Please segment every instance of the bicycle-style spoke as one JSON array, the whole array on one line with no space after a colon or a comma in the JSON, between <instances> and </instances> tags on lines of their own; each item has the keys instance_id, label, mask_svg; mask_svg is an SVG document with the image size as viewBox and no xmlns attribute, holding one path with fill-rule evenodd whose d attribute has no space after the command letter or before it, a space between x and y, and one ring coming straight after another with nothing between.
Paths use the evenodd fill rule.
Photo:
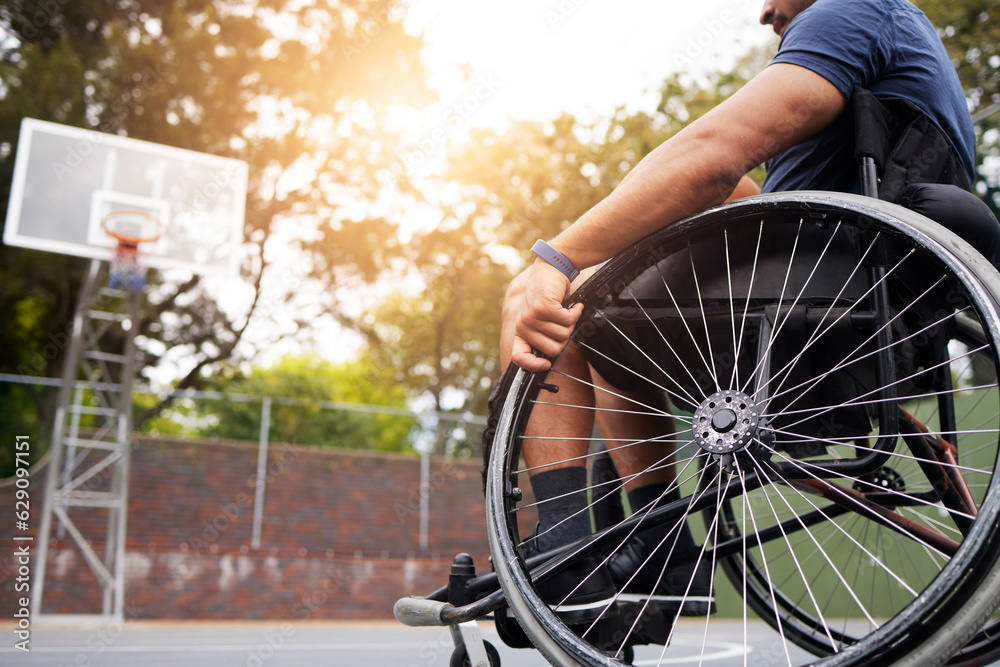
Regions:
<instances>
[{"instance_id":1,"label":"bicycle-style spoke","mask_svg":"<svg viewBox=\"0 0 1000 667\"><path fill-rule=\"evenodd\" d=\"M716 387L719 387L719 382L712 365L705 357L703 349L688 323L687 318L683 316L684 311L678 303L673 291L666 277L660 271L660 277L664 288L678 314L680 315L680 320L699 358L709 374ZM687 368L683 360L678 355L678 359L696 385L698 384L694 376ZM702 308L700 317L704 318L704 312ZM660 333L662 339L666 342L666 337ZM674 348L667 343L672 352ZM690 246L687 253L690 254ZM644 315L647 311L643 310Z\"/></svg>"},{"instance_id":2,"label":"bicycle-style spoke","mask_svg":"<svg viewBox=\"0 0 1000 667\"><path fill-rule=\"evenodd\" d=\"M744 305L742 315L740 319L740 332L737 338L736 350L734 355L733 374L730 386L734 387L741 386L738 374L738 362L742 348L742 343L749 311L750 303L756 278L763 234L764 223L762 219L758 227L756 242L754 246L754 256L752 261L747 289L747 296L744 300ZM727 234L727 274L730 286L729 290L731 302L732 298L731 276L732 272L728 263L728 232Z\"/></svg>"},{"instance_id":3,"label":"bicycle-style spoke","mask_svg":"<svg viewBox=\"0 0 1000 667\"><path fill-rule=\"evenodd\" d=\"M778 332L773 327L769 333L769 340L758 360L756 366L747 381L741 388L742 392L747 393L750 381L758 375L769 357L776 337ZM791 275L796 250L798 246L803 221L800 220L797 227L793 245L779 296L776 303L780 304L783 303L788 286L789 279ZM759 386L754 393L760 390Z\"/></svg>"},{"instance_id":4,"label":"bicycle-style spoke","mask_svg":"<svg viewBox=\"0 0 1000 667\"><path fill-rule=\"evenodd\" d=\"M787 404L792 405L801 399L808 391L827 377L832 373L869 358L892 351L913 339L955 317L958 313L954 312L943 315L941 319L926 326L922 329L905 337L892 341L888 345L876 348L856 357L854 355L864 349L883 331L892 326L894 322L898 321L906 310L898 313L872 334L832 368L819 375L803 390L801 394ZM803 387L805 383L779 391L772 396L771 400L792 392Z\"/></svg>"},{"instance_id":5,"label":"bicycle-style spoke","mask_svg":"<svg viewBox=\"0 0 1000 667\"><path fill-rule=\"evenodd\" d=\"M824 330L823 326L833 311L835 304L841 303L841 300L849 286L865 263L869 255L880 238L880 234L875 234L868 246L861 255L848 276L843 280L838 292L831 300L810 337L806 340L801 349L786 366L776 372L773 376L789 375L794 364L798 363L820 338L853 310L874 290L881 281L872 286L861 298L853 300L849 307L833 322ZM780 385L774 392L780 392ZM838 227L843 223L839 220ZM895 271L895 266L889 273Z\"/></svg>"},{"instance_id":6,"label":"bicycle-style spoke","mask_svg":"<svg viewBox=\"0 0 1000 667\"><path fill-rule=\"evenodd\" d=\"M916 591L910 588L908 584L893 571L886 566L883 562L857 539L841 527L839 523L831 519L828 524L839 531L842 536L851 542L874 562L886 573L890 575L897 583L911 594L916 596ZM820 552L823 557L832 568L837 577L844 586L867 619L874 625L877 625L871 615L846 582L843 575L831 560L829 554L821 550ZM812 502L805 493L799 492L799 497L816 511L823 513L823 510ZM808 528L804 528L808 534Z\"/></svg>"},{"instance_id":7,"label":"bicycle-style spoke","mask_svg":"<svg viewBox=\"0 0 1000 667\"><path fill-rule=\"evenodd\" d=\"M767 558L765 554L764 544L758 540L756 546L767 583L770 600L774 601L778 599L773 582L773 578L770 572L770 566ZM782 640L785 656L789 665L791 665L791 658L789 652L788 642L785 636L783 626L783 620L777 605L772 605L774 613L775 626ZM752 534L760 534L760 529L751 504L749 515L753 529ZM738 466L741 482L745 484L745 474L742 467ZM743 538L747 540L750 538Z\"/></svg>"},{"instance_id":8,"label":"bicycle-style spoke","mask_svg":"<svg viewBox=\"0 0 1000 667\"><path fill-rule=\"evenodd\" d=\"M583 437L567 437L557 433L526 435L519 436L522 442L529 441L573 441L583 443L626 443L616 445L615 449L628 449L652 443L658 443L666 445L682 444L689 439L685 437L689 430L689 425L674 431L657 434L645 439L608 438L591 436ZM536 404L591 410L638 416L670 417L682 422L690 422L690 417L679 414L672 414L660 411L650 412L630 411L626 410L535 401ZM600 455L601 451L594 451L582 455L547 462L542 465L517 469L515 473L530 473L557 464L584 463Z\"/></svg>"},{"instance_id":9,"label":"bicycle-style spoke","mask_svg":"<svg viewBox=\"0 0 1000 667\"><path fill-rule=\"evenodd\" d=\"M775 378L780 376L789 377L796 364L816 345L820 342L827 333L831 333L844 320L848 318L862 306L880 286L902 267L904 263L911 255L905 255L899 262L888 270L885 275L874 283L859 297L851 300L845 309L824 329L823 325L833 311L835 304L840 303L840 299L862 265L863 257L857 263L851 273L844 281L837 295L830 303L810 337L803 343L798 353L784 366L773 373L771 381ZM782 393L780 386L771 393L776 395ZM866 250L866 254L872 250L875 240L870 247Z\"/></svg>"},{"instance_id":10,"label":"bicycle-style spoke","mask_svg":"<svg viewBox=\"0 0 1000 667\"><path fill-rule=\"evenodd\" d=\"M688 253L701 321L702 321L706 341L711 341L712 338L709 331L708 320L705 310L701 287L696 268L693 255L689 249ZM715 364L713 346L709 344L705 346L709 360L709 369L714 382L716 392L721 391L722 387L719 381L718 372Z\"/></svg>"},{"instance_id":11,"label":"bicycle-style spoke","mask_svg":"<svg viewBox=\"0 0 1000 667\"><path fill-rule=\"evenodd\" d=\"M732 277L732 268L729 243L729 233L727 228L723 232L725 255L726 277L732 339L733 360L739 359L739 347L737 335L737 324ZM736 386L737 381L738 364L733 363L733 372L728 386ZM748 297L751 292L748 291Z\"/></svg>"},{"instance_id":12,"label":"bicycle-style spoke","mask_svg":"<svg viewBox=\"0 0 1000 667\"><path fill-rule=\"evenodd\" d=\"M676 464L669 461L673 454L665 456L658 464L625 478L612 480L603 484L591 484L590 490L601 489L606 486L611 489L603 489L609 493L620 493L628 482L642 475L653 471L673 469ZM590 512L597 502L590 502L586 506L555 523L547 529L525 539L519 546L529 544L581 514ZM680 485L696 478L700 472L695 471L685 478L684 476L688 470L695 462L697 458L693 457L684 462L684 465L678 473L678 480L667 488L665 492L679 489ZM547 501L521 504L514 512L521 512L538 506L546 502L553 502L576 492L555 496Z\"/></svg>"},{"instance_id":13,"label":"bicycle-style spoke","mask_svg":"<svg viewBox=\"0 0 1000 667\"><path fill-rule=\"evenodd\" d=\"M886 402L901 404L958 394L967 394L984 390L991 390L999 388L997 383L976 386L926 392L886 398L869 398L862 404L874 404ZM838 408L851 403L846 402L839 404L822 404L806 408L788 409L782 409L780 413L772 414L765 413L764 417L799 415L813 415ZM941 432L942 434L994 432L990 430L983 430L982 427L991 420L996 418L1000 413L995 413L971 428L959 430ZM982 394L979 400L980 404L989 394ZM849 400L857 403L861 397L857 397Z\"/></svg>"},{"instance_id":14,"label":"bicycle-style spoke","mask_svg":"<svg viewBox=\"0 0 1000 667\"><path fill-rule=\"evenodd\" d=\"M810 285L828 251L836 238L842 223L838 222L811 269L791 304L787 307L785 316L777 326L770 331L770 339L758 362L758 366L752 375L756 373L766 361L776 341L780 336L783 329L790 319L795 308L802 300L807 289ZM758 394L766 390L771 382L783 372L791 372L801 355L797 355L789 364L770 376L767 380L755 389L754 394ZM792 250L785 282L782 288L782 296L779 300L779 305L784 299L784 294L795 257L795 250L798 245L798 235L801 230L802 222L800 221L796 234L796 240ZM820 322L821 327L832 306L841 296L860 265L859 263L845 281ZM743 386L743 391L747 391L748 384ZM811 345L811 341L807 341L806 348Z\"/></svg>"},{"instance_id":15,"label":"bicycle-style spoke","mask_svg":"<svg viewBox=\"0 0 1000 667\"><path fill-rule=\"evenodd\" d=\"M917 377L931 370L935 370L951 363L951 360L947 360L928 367L923 371L914 373L908 376L896 380L881 387L870 390L856 397L847 400L837 405L828 405L813 414L812 417L823 415L842 407L856 405L865 399L888 388L902 384ZM968 352L971 354L982 352L986 350L986 346ZM800 424L804 420L788 425L788 429ZM778 416L766 414L765 416Z\"/></svg>"},{"instance_id":16,"label":"bicycle-style spoke","mask_svg":"<svg viewBox=\"0 0 1000 667\"><path fill-rule=\"evenodd\" d=\"M584 342L578 342L581 347L590 353L598 356L624 370L637 379L645 381L650 380L631 367L595 348ZM663 374L669 379L686 395L682 396L675 391L653 382L654 386L665 392L672 400L679 401L683 405L696 406L699 400L694 397L681 385L668 374ZM609 322L610 326L640 354L656 366L660 370L658 362L650 357L638 344L618 328L615 323ZM693 380L694 376L668 342L664 338L663 342L669 348L676 359L688 373L689 377Z\"/></svg>"},{"instance_id":17,"label":"bicycle-style spoke","mask_svg":"<svg viewBox=\"0 0 1000 667\"><path fill-rule=\"evenodd\" d=\"M642 408L649 410L650 412L645 414L654 414L662 416L669 416L677 418L683 418L679 415L670 413L665 410L652 406L647 402L642 402L637 399L598 385L591 381L581 378L577 378L558 370L553 369L552 373L559 375L586 386L597 392L618 398ZM607 407L602 409L609 410Z\"/></svg>"},{"instance_id":18,"label":"bicycle-style spoke","mask_svg":"<svg viewBox=\"0 0 1000 667\"><path fill-rule=\"evenodd\" d=\"M797 467L799 471L805 473L808 478L805 482L791 483L790 487L796 490L801 497L814 509L819 510L811 501L807 500L799 485L810 481L814 481L820 486L808 488L821 494L825 490L830 490L839 497L835 502L848 502L853 500L845 489L828 482L814 473L806 466L799 465L793 460L783 456L777 452L773 452L782 458L785 462ZM868 518L886 521L891 529L907 536L917 543L932 549L939 550L939 548L927 542L927 535L920 536L913 531L913 527L899 522L894 522L886 514L873 511ZM942 541L947 540L945 536L941 536ZM872 511L879 506L871 506ZM862 504L861 510L865 509Z\"/></svg>"},{"instance_id":19,"label":"bicycle-style spoke","mask_svg":"<svg viewBox=\"0 0 1000 667\"><path fill-rule=\"evenodd\" d=\"M713 477L712 481L714 484L699 483L698 487L701 489L697 495L697 498L692 498L692 505L696 500L705 496L713 487L717 489L713 513L717 518L720 514L719 510L721 505L721 485L719 482L721 478L720 474L716 472ZM672 621L669 633L664 646L665 651L677 629L681 614L677 614ZM684 593L685 599L690 592L696 576L692 570L692 575L686 582ZM697 560L700 563L704 558L708 544L707 542L701 546ZM666 571L666 563L664 567L661 571L660 576L662 578ZM709 526L709 534L711 535L713 531L713 527ZM707 467L703 469L703 474L709 470ZM664 659L661 651L660 662ZM686 602L682 601L681 610ZM706 612L706 619L710 614L710 612ZM714 553L713 555L713 565L714 563ZM714 521L712 526L716 525Z\"/></svg>"},{"instance_id":20,"label":"bicycle-style spoke","mask_svg":"<svg viewBox=\"0 0 1000 667\"><path fill-rule=\"evenodd\" d=\"M781 527L781 523L778 519L778 513L771 500L767 485L761 488L763 496L776 520L776 524L781 532L783 541L788 545L788 552L795 565L795 571L798 572L813 606L819 613L819 620L826 633L832 647L836 652L836 643L829 631L829 627L823 616L820 604L816 598L812 587L804 577L802 564L796 556L796 550L792 545L786 532ZM803 525L803 532L816 546L819 552L826 557L826 553L819 545L809 528ZM758 473L767 478L767 472L761 465L754 465ZM841 576L835 565L831 562L831 567ZM783 499L782 494L776 494Z\"/></svg>"}]
</instances>

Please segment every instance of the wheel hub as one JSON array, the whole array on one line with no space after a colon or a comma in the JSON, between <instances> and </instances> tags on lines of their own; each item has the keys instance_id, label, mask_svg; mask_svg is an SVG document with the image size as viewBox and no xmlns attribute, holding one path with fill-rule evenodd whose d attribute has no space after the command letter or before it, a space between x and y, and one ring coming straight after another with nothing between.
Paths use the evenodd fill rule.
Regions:
<instances>
[{"instance_id":1,"label":"wheel hub","mask_svg":"<svg viewBox=\"0 0 1000 667\"><path fill-rule=\"evenodd\" d=\"M698 408L694 414L692 429L695 442L704 450L713 454L730 454L744 449L751 441L757 430L760 419L760 411L748 395L735 390L724 390L710 395Z\"/></svg>"}]
</instances>

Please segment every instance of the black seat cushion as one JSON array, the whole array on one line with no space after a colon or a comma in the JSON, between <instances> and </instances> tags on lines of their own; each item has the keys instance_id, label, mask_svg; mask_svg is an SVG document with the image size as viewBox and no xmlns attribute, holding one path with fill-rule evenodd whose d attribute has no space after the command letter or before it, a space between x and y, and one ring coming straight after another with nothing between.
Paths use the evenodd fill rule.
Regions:
<instances>
[{"instance_id":1,"label":"black seat cushion","mask_svg":"<svg viewBox=\"0 0 1000 667\"><path fill-rule=\"evenodd\" d=\"M989 207L978 197L972 193L954 185L931 183L914 183L906 186L902 191L897 203L936 221L968 242L995 266L1000 267L1000 223Z\"/></svg>"}]
</instances>

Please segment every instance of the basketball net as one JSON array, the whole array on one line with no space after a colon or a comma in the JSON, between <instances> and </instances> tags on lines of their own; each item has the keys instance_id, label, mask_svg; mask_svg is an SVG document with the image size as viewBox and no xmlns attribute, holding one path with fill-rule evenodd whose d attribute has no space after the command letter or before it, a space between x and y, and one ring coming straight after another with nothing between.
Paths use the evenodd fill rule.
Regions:
<instances>
[{"instance_id":1,"label":"basketball net","mask_svg":"<svg viewBox=\"0 0 1000 667\"><path fill-rule=\"evenodd\" d=\"M109 286L113 289L120 289L132 292L140 291L146 285L145 268L138 264L138 247L140 243L156 241L162 235L162 225L157 219L142 211L116 211L105 217L103 224L105 231L117 241L115 253L110 263Z\"/></svg>"},{"instance_id":2,"label":"basketball net","mask_svg":"<svg viewBox=\"0 0 1000 667\"><path fill-rule=\"evenodd\" d=\"M145 285L145 270L140 267L137 259L138 253L137 246L119 242L110 264L109 286L115 289L123 289L131 292L141 290Z\"/></svg>"}]
</instances>

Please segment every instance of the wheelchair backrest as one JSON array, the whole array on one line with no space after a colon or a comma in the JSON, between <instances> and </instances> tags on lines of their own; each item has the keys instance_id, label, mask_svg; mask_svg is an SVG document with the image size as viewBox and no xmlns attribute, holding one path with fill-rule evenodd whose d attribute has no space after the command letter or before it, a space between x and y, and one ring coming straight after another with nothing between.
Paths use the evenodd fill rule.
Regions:
<instances>
[{"instance_id":1,"label":"wheelchair backrest","mask_svg":"<svg viewBox=\"0 0 1000 667\"><path fill-rule=\"evenodd\" d=\"M922 183L934 183L955 186L967 192L972 188L964 168L947 137L921 110L905 100L880 100L866 89L856 85L852 92L850 112L853 118L855 141L855 157L860 163L866 158L874 159L878 180L878 199L899 203L906 185Z\"/></svg>"}]
</instances>

